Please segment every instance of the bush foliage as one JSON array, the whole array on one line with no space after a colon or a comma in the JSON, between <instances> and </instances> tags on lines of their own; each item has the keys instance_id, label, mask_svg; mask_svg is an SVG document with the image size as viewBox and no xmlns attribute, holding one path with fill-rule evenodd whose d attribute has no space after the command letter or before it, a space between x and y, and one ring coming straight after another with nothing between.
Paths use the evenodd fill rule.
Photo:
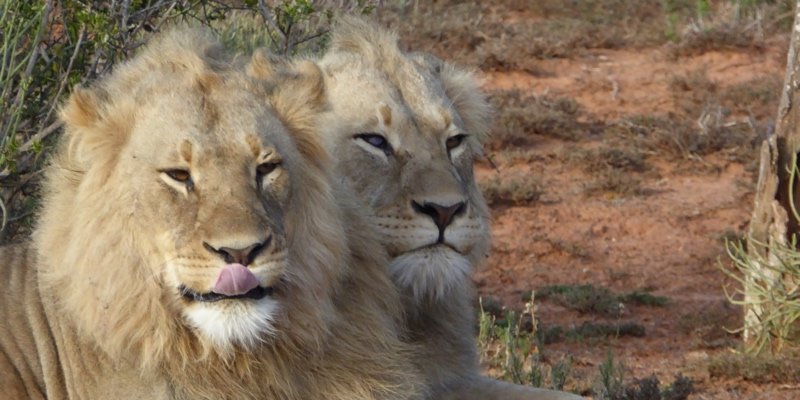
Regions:
<instances>
[{"instance_id":1,"label":"bush foliage","mask_svg":"<svg viewBox=\"0 0 800 400\"><path fill-rule=\"evenodd\" d=\"M0 61L0 224L0 242L24 233L36 208L37 178L48 152L61 128L56 118L59 105L75 85L88 83L112 70L116 64L131 56L154 33L176 23L208 26L219 33L226 43L240 50L249 50L257 46L267 46L280 55L319 51L325 46L327 32L336 13L369 13L379 2L368 0L339 1L329 0L125 0L103 1L81 0L0 0L0 42L3 46Z\"/></svg>"}]
</instances>

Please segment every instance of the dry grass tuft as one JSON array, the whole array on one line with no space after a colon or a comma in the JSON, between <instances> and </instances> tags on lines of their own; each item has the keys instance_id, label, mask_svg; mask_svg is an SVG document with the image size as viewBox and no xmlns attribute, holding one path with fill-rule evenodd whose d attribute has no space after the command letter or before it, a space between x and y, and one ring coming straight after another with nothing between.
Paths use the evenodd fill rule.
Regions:
<instances>
[{"instance_id":1,"label":"dry grass tuft","mask_svg":"<svg viewBox=\"0 0 800 400\"><path fill-rule=\"evenodd\" d=\"M503 110L497 119L491 141L488 145L491 150L504 149L513 146L527 146L532 144L534 140L534 135L538 135L573 141L578 140L586 135L593 127L589 124L580 122L581 110L577 102L568 98L558 97L526 95L519 91L494 92L489 99L494 109Z\"/></svg>"},{"instance_id":2,"label":"dry grass tuft","mask_svg":"<svg viewBox=\"0 0 800 400\"><path fill-rule=\"evenodd\" d=\"M714 357L709 361L708 370L711 377L742 379L756 383L782 383L793 384L800 381L800 356L796 353L778 356L770 355L763 355L759 356L736 353L726 353Z\"/></svg>"},{"instance_id":3,"label":"dry grass tuft","mask_svg":"<svg viewBox=\"0 0 800 400\"><path fill-rule=\"evenodd\" d=\"M544 192L543 185L538 177L527 174L515 174L508 176L503 176L496 174L490 178L478 183L487 202L491 206L511 206L529 204L537 201Z\"/></svg>"}]
</instances>

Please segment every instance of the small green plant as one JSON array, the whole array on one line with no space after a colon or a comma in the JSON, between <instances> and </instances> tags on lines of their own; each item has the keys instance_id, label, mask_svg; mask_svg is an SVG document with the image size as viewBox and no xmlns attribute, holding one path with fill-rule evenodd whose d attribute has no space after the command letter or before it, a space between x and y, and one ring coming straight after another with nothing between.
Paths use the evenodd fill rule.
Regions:
<instances>
[{"instance_id":1,"label":"small green plant","mask_svg":"<svg viewBox=\"0 0 800 400\"><path fill-rule=\"evenodd\" d=\"M741 242L728 242L727 248L729 256L732 261L732 268L722 267L727 274L741 284L741 288L732 293L726 291L729 301L734 304L745 306L754 313L755 318L745 321L746 325L737 331L747 330L751 337L748 341L746 349L751 352L758 353L768 350L779 352L785 347L797 347L800 343L800 332L797 324L800 319L800 287L797 283L800 279L800 254L797 250L796 236L793 236L787 244L775 243L767 244L758 242L751 238L748 243L752 251L748 251Z\"/></svg>"},{"instance_id":2,"label":"small green plant","mask_svg":"<svg viewBox=\"0 0 800 400\"><path fill-rule=\"evenodd\" d=\"M800 252L798 248L797 235L784 233L767 237L768 242L765 243L748 236L746 243L741 241L729 242L725 245L732 263L732 268L721 265L722 270L729 276L740 283L741 287L732 294L726 290L726 295L731 303L744 306L746 313L743 327L739 329L746 334L745 350L756 354L769 350L777 354L785 348L795 349L800 348L800 272ZM793 153L786 173L788 210L796 222L800 219L800 213L795 202L795 186L798 174L798 155Z\"/></svg>"},{"instance_id":3,"label":"small green plant","mask_svg":"<svg viewBox=\"0 0 800 400\"><path fill-rule=\"evenodd\" d=\"M622 400L624 395L624 366L621 362L616 364L612 353L609 350L604 360L600 365L598 378L595 386L594 393L596 399L609 400Z\"/></svg>"},{"instance_id":4,"label":"small green plant","mask_svg":"<svg viewBox=\"0 0 800 400\"><path fill-rule=\"evenodd\" d=\"M685 400L694 390L692 380L680 374L676 376L674 381L665 387L661 386L659 380L654 376L642 379L636 379L627 386L624 381L624 366L621 362L615 363L613 355L610 350L599 367L599 372L594 391L595 399L600 400Z\"/></svg>"},{"instance_id":5,"label":"small green plant","mask_svg":"<svg viewBox=\"0 0 800 400\"><path fill-rule=\"evenodd\" d=\"M558 361L552 366L551 371L550 379L551 383L551 388L555 390L563 390L568 377L571 371L572 361L569 357Z\"/></svg>"},{"instance_id":6,"label":"small green plant","mask_svg":"<svg viewBox=\"0 0 800 400\"><path fill-rule=\"evenodd\" d=\"M560 359L550 368L542 362L542 354L543 342L539 332L538 322L535 317L536 308L532 300L527 302L524 310L518 315L513 311L507 311L502 320L497 320L483 309L483 301L479 300L480 307L478 341L483 362L501 370L500 378L519 384L563 390L571 371L571 358Z\"/></svg>"},{"instance_id":7,"label":"small green plant","mask_svg":"<svg viewBox=\"0 0 800 400\"><path fill-rule=\"evenodd\" d=\"M636 379L633 383L626 386L622 400L685 400L694 390L692 380L680 374L675 377L673 383L663 388L660 385L660 381L654 376L642 379Z\"/></svg>"},{"instance_id":8,"label":"small green plant","mask_svg":"<svg viewBox=\"0 0 800 400\"><path fill-rule=\"evenodd\" d=\"M646 336L646 330L644 326L635 322L608 323L598 322L592 322L586 321L580 325L570 329L565 332L565 337L572 341L582 341L588 339L611 337L615 338L628 336L629 337L642 337Z\"/></svg>"},{"instance_id":9,"label":"small green plant","mask_svg":"<svg viewBox=\"0 0 800 400\"><path fill-rule=\"evenodd\" d=\"M621 294L617 294L606 288L588 284L582 285L552 285L539 288L537 292L540 298L548 298L565 307L584 313L593 313L610 316L618 316L626 304L662 307L668 304L669 298L653 295L647 291L637 290Z\"/></svg>"},{"instance_id":10,"label":"small green plant","mask_svg":"<svg viewBox=\"0 0 800 400\"><path fill-rule=\"evenodd\" d=\"M667 305L669 301L668 297L654 295L648 292L640 290L636 290L620 295L619 298L622 302L639 305L662 307Z\"/></svg>"},{"instance_id":11,"label":"small green plant","mask_svg":"<svg viewBox=\"0 0 800 400\"><path fill-rule=\"evenodd\" d=\"M584 285L555 285L542 287L538 291L540 298L552 298L560 305L584 313L595 313L605 315L614 316L619 315L623 306L617 297L609 289L595 286L590 284Z\"/></svg>"}]
</instances>

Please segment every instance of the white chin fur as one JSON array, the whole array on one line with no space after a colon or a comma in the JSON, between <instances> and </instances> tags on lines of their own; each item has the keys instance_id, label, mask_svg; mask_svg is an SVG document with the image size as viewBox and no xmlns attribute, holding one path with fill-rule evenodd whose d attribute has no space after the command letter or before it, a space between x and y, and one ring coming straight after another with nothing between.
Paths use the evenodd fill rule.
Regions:
<instances>
[{"instance_id":1,"label":"white chin fur","mask_svg":"<svg viewBox=\"0 0 800 400\"><path fill-rule=\"evenodd\" d=\"M449 248L441 247L433 247L405 253L393 259L390 264L390 272L395 283L400 286L411 290L414 299L419 300L427 299L432 300L440 300L445 297L452 288L462 286L465 279L469 279L471 271L471 264L467 258Z\"/></svg>"},{"instance_id":2,"label":"white chin fur","mask_svg":"<svg viewBox=\"0 0 800 400\"><path fill-rule=\"evenodd\" d=\"M269 336L275 333L274 321L279 308L278 302L270 298L265 298L255 301L223 300L219 302L206 304L201 303L195 304L184 312L191 325L195 328L217 348L224 351L230 350L231 346L238 345L251 348Z\"/></svg>"}]
</instances>

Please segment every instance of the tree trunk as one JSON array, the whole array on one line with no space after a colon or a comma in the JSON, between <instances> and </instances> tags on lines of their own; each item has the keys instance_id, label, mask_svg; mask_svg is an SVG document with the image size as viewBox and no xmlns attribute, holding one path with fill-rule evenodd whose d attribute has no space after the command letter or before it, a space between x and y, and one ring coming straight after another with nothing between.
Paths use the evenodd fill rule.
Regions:
<instances>
[{"instance_id":1,"label":"tree trunk","mask_svg":"<svg viewBox=\"0 0 800 400\"><path fill-rule=\"evenodd\" d=\"M787 66L774 134L762 143L760 151L760 163L754 208L749 227L747 252L750 260L761 260L752 266L752 273L744 277L744 300L745 308L744 337L745 343L749 343L757 336L756 329L760 326L762 318L770 304L757 303L754 286L756 280L771 282L771 284L783 285L787 277L770 267L780 264L779 254L774 254L776 248L784 248L792 243L791 238L799 232L800 226L795 210L800 209L797 204L800 197L800 187L797 176L790 171L795 169L800 148L800 77L800 0L795 7L795 15L787 61ZM780 337L776 345L780 348Z\"/></svg>"}]
</instances>

